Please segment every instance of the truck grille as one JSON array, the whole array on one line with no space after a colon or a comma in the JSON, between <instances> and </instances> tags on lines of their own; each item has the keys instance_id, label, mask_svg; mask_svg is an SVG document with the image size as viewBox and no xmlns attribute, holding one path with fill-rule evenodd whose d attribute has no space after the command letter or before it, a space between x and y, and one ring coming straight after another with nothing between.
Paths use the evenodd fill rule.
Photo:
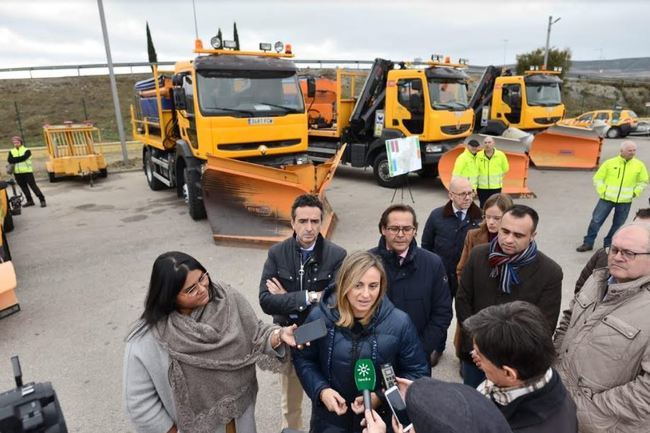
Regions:
<instances>
[{"instance_id":1,"label":"truck grille","mask_svg":"<svg viewBox=\"0 0 650 433\"><path fill-rule=\"evenodd\" d=\"M291 139L289 140L268 141L258 142L234 143L219 144L218 147L220 150L227 151L240 151L257 150L260 146L265 145L268 149L272 149L293 146L301 143L301 139Z\"/></svg>"},{"instance_id":2,"label":"truck grille","mask_svg":"<svg viewBox=\"0 0 650 433\"><path fill-rule=\"evenodd\" d=\"M560 119L559 115L558 117L546 117L534 118L534 121L539 124L548 125L553 124L560 120Z\"/></svg>"},{"instance_id":3,"label":"truck grille","mask_svg":"<svg viewBox=\"0 0 650 433\"><path fill-rule=\"evenodd\" d=\"M455 126L443 126L442 125L441 130L444 134L451 135L457 135L465 132L469 130L471 126L471 124L467 123L469 124L462 124L457 127Z\"/></svg>"}]
</instances>

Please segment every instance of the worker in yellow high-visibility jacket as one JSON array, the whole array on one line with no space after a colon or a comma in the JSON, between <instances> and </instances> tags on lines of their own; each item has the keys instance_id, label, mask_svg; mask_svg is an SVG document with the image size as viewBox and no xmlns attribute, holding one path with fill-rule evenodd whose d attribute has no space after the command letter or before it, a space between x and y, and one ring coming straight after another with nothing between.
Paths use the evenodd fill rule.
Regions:
<instances>
[{"instance_id":1,"label":"worker in yellow high-visibility jacket","mask_svg":"<svg viewBox=\"0 0 650 433\"><path fill-rule=\"evenodd\" d=\"M483 209L484 204L491 195L500 193L503 187L504 178L509 169L509 165L507 157L505 153L495 148L495 141L493 137L487 136L483 141L483 149L477 155L478 181L477 192L480 204L480 208Z\"/></svg>"},{"instance_id":2,"label":"worker in yellow high-visibility jacket","mask_svg":"<svg viewBox=\"0 0 650 433\"><path fill-rule=\"evenodd\" d=\"M8 152L7 162L13 165L13 174L25 197L26 201L23 207L35 206L30 190L31 189L39 199L41 207L46 207L46 202L43 194L36 184L33 171L31 151L25 147L22 138L18 136L10 138L14 148Z\"/></svg>"},{"instance_id":3,"label":"worker in yellow high-visibility jacket","mask_svg":"<svg viewBox=\"0 0 650 433\"><path fill-rule=\"evenodd\" d=\"M477 157L478 153L481 149L481 145L479 141L471 139L466 145L465 151L458 156L455 161L452 173L452 178L460 177L465 178L469 181L475 191L478 185L478 174Z\"/></svg>"},{"instance_id":4,"label":"worker in yellow high-visibility jacket","mask_svg":"<svg viewBox=\"0 0 650 433\"><path fill-rule=\"evenodd\" d=\"M632 200L640 195L648 183L649 178L647 169L644 163L635 157L637 147L634 142L629 140L622 142L619 155L606 161L602 164L593 178L599 200L593 212L590 224L582 245L576 249L580 252L592 250L598 231L608 216L612 209L614 209L614 216L612 226L604 240L605 249L610 246L614 234L626 221L631 205Z\"/></svg>"}]
</instances>

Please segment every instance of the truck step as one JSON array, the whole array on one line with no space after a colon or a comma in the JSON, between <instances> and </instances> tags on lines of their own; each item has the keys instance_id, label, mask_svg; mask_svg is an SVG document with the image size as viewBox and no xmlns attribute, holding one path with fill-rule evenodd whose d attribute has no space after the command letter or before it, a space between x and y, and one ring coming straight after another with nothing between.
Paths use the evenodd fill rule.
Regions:
<instances>
[{"instance_id":1,"label":"truck step","mask_svg":"<svg viewBox=\"0 0 650 433\"><path fill-rule=\"evenodd\" d=\"M168 161L158 158L154 156L151 156L151 161L155 163L156 165L160 166L163 170L167 170L169 169L169 165Z\"/></svg>"},{"instance_id":2,"label":"truck step","mask_svg":"<svg viewBox=\"0 0 650 433\"><path fill-rule=\"evenodd\" d=\"M152 172L153 176L168 187L170 187L172 186L170 181L166 178L160 174L156 172Z\"/></svg>"}]
</instances>

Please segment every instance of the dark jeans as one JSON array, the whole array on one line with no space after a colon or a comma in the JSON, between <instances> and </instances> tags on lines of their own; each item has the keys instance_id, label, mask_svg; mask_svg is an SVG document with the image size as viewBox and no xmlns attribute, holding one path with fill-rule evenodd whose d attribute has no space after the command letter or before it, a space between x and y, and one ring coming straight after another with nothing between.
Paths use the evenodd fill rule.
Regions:
<instances>
[{"instance_id":1,"label":"dark jeans","mask_svg":"<svg viewBox=\"0 0 650 433\"><path fill-rule=\"evenodd\" d=\"M477 367L473 362L461 360L461 367L463 375L463 383L467 385L471 386L475 388L481 383L485 380L485 376L484 372Z\"/></svg>"},{"instance_id":2,"label":"dark jeans","mask_svg":"<svg viewBox=\"0 0 650 433\"><path fill-rule=\"evenodd\" d=\"M44 196L36 184L35 179L33 173L15 173L14 176L24 195L27 202L29 203L33 203L33 199L29 189L31 186L31 189L39 199L41 202L45 201Z\"/></svg>"},{"instance_id":3,"label":"dark jeans","mask_svg":"<svg viewBox=\"0 0 650 433\"><path fill-rule=\"evenodd\" d=\"M483 210L484 205L487 200L491 195L496 194L501 192L503 190L500 188L496 189L477 189L477 193L480 205L478 206Z\"/></svg>"},{"instance_id":4,"label":"dark jeans","mask_svg":"<svg viewBox=\"0 0 650 433\"><path fill-rule=\"evenodd\" d=\"M593 212L591 220L589 225L587 234L584 238L583 243L586 245L593 246L599 230L609 215L612 209L614 209L613 223L608 233L604 239L604 247L610 246L614 234L625 222L628 216L631 205L631 203L615 203L601 199L600 198Z\"/></svg>"}]
</instances>

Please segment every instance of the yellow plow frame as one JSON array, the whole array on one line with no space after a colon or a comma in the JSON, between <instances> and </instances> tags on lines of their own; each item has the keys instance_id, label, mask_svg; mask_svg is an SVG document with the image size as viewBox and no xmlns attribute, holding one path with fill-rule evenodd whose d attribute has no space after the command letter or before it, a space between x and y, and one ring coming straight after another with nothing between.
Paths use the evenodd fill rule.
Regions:
<instances>
[{"instance_id":1,"label":"yellow plow frame","mask_svg":"<svg viewBox=\"0 0 650 433\"><path fill-rule=\"evenodd\" d=\"M95 141L101 141L101 135L99 129L91 125L67 123L63 125L43 125L43 134L49 157L46 165L50 181L55 182L57 177L80 175L98 174L104 178L107 173L107 166L104 156L95 150Z\"/></svg>"}]
</instances>

